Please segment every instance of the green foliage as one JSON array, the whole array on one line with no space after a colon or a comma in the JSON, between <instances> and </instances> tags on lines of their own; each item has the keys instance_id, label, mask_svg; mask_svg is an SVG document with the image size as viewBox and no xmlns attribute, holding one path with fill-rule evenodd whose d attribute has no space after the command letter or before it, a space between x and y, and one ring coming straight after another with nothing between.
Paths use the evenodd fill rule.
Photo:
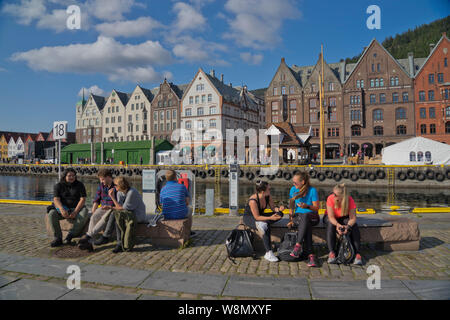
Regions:
<instances>
[{"instance_id":1,"label":"green foliage","mask_svg":"<svg viewBox=\"0 0 450 320\"><path fill-rule=\"evenodd\" d=\"M440 19L433 22L416 27L414 30L409 29L407 32L395 35L395 37L389 36L381 43L393 57L397 59L407 58L409 52L413 52L415 57L427 57L430 52L430 44L437 44L442 35L443 31L450 35L450 16L445 17L447 18ZM362 53L352 58L347 58L346 63L356 63L362 54Z\"/></svg>"}]
</instances>

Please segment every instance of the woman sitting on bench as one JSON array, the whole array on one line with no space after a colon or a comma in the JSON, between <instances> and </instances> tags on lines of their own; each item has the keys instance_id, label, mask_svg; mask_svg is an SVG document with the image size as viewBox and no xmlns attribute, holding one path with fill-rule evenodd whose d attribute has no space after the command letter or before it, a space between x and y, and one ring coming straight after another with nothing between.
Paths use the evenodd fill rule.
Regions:
<instances>
[{"instance_id":1,"label":"woman sitting on bench","mask_svg":"<svg viewBox=\"0 0 450 320\"><path fill-rule=\"evenodd\" d=\"M319 200L317 191L314 187L310 186L309 177L308 173L304 172L300 172L294 175L293 180L294 185L290 190L289 198L290 221L288 226L294 224L294 218L297 225L298 225L297 242L293 250L290 255L295 258L299 258L302 252L302 244L303 240L305 248L303 252L308 258L307 267L317 267L315 256L313 253L312 244L312 227L316 225L321 221L318 213L319 207Z\"/></svg>"},{"instance_id":2,"label":"woman sitting on bench","mask_svg":"<svg viewBox=\"0 0 450 320\"><path fill-rule=\"evenodd\" d=\"M360 250L360 233L356 223L357 219L356 214L356 205L352 197L347 194L347 190L344 183L334 186L333 192L327 199L327 209L324 216L323 221L327 228L327 242L329 253L328 264L336 264L336 255L335 251L336 247L336 231L340 235L350 234L350 238L355 249L356 256L353 264L357 265L361 265L363 264L361 256L359 252Z\"/></svg>"},{"instance_id":3,"label":"woman sitting on bench","mask_svg":"<svg viewBox=\"0 0 450 320\"><path fill-rule=\"evenodd\" d=\"M279 260L274 254L271 247L270 224L281 219L284 207L275 207L273 200L270 194L270 187L268 182L258 180L256 183L256 193L250 197L245 208L243 219L244 224L253 229L256 229L263 234L263 242L266 253L264 257L267 260L271 262L278 262ZM266 213L264 212L268 205L274 213Z\"/></svg>"}]
</instances>

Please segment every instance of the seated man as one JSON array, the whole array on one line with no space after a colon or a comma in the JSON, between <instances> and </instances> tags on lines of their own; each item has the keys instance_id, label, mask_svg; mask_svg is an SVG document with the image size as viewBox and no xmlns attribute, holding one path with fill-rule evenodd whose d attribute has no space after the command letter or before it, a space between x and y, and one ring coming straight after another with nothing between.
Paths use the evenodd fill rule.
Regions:
<instances>
[{"instance_id":1,"label":"seated man","mask_svg":"<svg viewBox=\"0 0 450 320\"><path fill-rule=\"evenodd\" d=\"M167 170L165 175L167 183L162 189L160 195L160 202L162 206L162 212L164 219L168 220L183 219L187 217L189 212L188 207L190 197L189 192L183 184L179 184L177 181L176 171L172 170Z\"/></svg>"},{"instance_id":2,"label":"seated man","mask_svg":"<svg viewBox=\"0 0 450 320\"><path fill-rule=\"evenodd\" d=\"M107 169L101 169L98 173L98 177L100 181L93 204L92 211L92 216L89 225L88 232L79 240L79 249L86 249L92 252L93 248L92 244L99 245L108 243L113 231L115 227L115 221L112 214L111 214L114 204L108 192L115 187L111 170ZM103 235L94 243L93 238L100 233L104 229ZM101 207L99 208L100 203Z\"/></svg>"},{"instance_id":3,"label":"seated man","mask_svg":"<svg viewBox=\"0 0 450 320\"><path fill-rule=\"evenodd\" d=\"M89 217L88 209L85 207L86 195L86 190L84 184L76 179L76 171L71 168L67 168L64 172L60 182L55 185L54 190L54 195L53 206L48 213L48 216L55 239L51 242L51 247L56 247L62 245L62 233L59 221L63 219L75 219L74 224L64 241L66 244L70 244L73 237L78 236L82 231Z\"/></svg>"}]
</instances>

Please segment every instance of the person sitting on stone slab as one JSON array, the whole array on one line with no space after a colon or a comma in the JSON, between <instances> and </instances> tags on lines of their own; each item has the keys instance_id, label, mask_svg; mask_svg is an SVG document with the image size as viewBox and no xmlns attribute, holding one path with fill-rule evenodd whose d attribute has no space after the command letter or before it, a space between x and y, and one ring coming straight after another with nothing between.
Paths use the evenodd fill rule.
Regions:
<instances>
[{"instance_id":1,"label":"person sitting on stone slab","mask_svg":"<svg viewBox=\"0 0 450 320\"><path fill-rule=\"evenodd\" d=\"M63 219L73 219L74 221L73 227L67 235L64 241L65 244L72 244L72 238L79 236L83 229L89 217L88 209L85 207L86 195L86 190L84 184L76 179L76 171L71 168L67 168L63 173L61 180L54 187L54 197L52 206L49 207L48 216L52 230L54 235L54 239L51 243L51 247L56 247L63 244L62 237L62 233L59 221Z\"/></svg>"},{"instance_id":2,"label":"person sitting on stone slab","mask_svg":"<svg viewBox=\"0 0 450 320\"><path fill-rule=\"evenodd\" d=\"M263 242L266 253L264 257L267 260L271 262L277 262L280 260L273 253L271 245L271 224L281 219L283 214L282 212L285 208L283 206L279 207L275 207L274 202L271 196L269 182L258 180L256 183L256 193L250 196L244 211L243 221L245 225L253 229L256 229L263 234ZM265 209L269 206L273 212L269 213L265 213Z\"/></svg>"},{"instance_id":3,"label":"person sitting on stone slab","mask_svg":"<svg viewBox=\"0 0 450 320\"><path fill-rule=\"evenodd\" d=\"M114 220L113 215L111 215L112 207L114 203L109 194L109 191L114 188L113 178L111 170L107 169L100 169L98 173L98 177L100 181L93 203L91 220L90 220L88 232L79 240L79 248L83 250L88 249L86 250L93 251L93 244L100 245L108 243L114 229ZM101 237L97 240L93 241L94 237L99 234L103 229L104 231Z\"/></svg>"},{"instance_id":4,"label":"person sitting on stone slab","mask_svg":"<svg viewBox=\"0 0 450 320\"><path fill-rule=\"evenodd\" d=\"M323 218L323 222L327 227L327 243L329 251L328 264L335 264L337 259L336 256L336 231L340 235L349 234L349 235L354 247L356 255L353 264L358 265L364 265L360 253L360 232L357 224L356 209L356 205L352 197L348 195L345 184L339 184L334 187L333 192L327 199L326 205L327 209Z\"/></svg>"},{"instance_id":5,"label":"person sitting on stone slab","mask_svg":"<svg viewBox=\"0 0 450 320\"><path fill-rule=\"evenodd\" d=\"M167 170L165 175L166 179L166 184L162 189L160 195L160 202L162 206L162 213L165 220L184 219L188 217L189 213L188 207L190 199L190 195L185 185L177 182L177 173L173 170Z\"/></svg>"},{"instance_id":6,"label":"person sitting on stone slab","mask_svg":"<svg viewBox=\"0 0 450 320\"><path fill-rule=\"evenodd\" d=\"M125 232L126 227L120 222L127 219L135 221L134 227L136 227L136 223L141 223L146 222L147 218L146 213L146 208L141 195L140 195L139 191L132 187L127 179L123 177L117 177L114 181L116 187L109 190L109 195L114 203L112 208L116 223L115 227L116 229L117 244L112 252L117 253L123 251L131 251L134 244L134 238L127 239L127 243L125 243L124 238L126 236ZM134 231L128 236L133 237Z\"/></svg>"}]
</instances>

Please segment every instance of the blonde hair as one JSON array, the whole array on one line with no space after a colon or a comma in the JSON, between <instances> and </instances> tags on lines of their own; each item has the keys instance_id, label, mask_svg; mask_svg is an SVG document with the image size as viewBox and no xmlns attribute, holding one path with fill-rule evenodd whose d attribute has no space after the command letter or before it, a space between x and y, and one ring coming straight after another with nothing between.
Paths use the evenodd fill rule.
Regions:
<instances>
[{"instance_id":1,"label":"blonde hair","mask_svg":"<svg viewBox=\"0 0 450 320\"><path fill-rule=\"evenodd\" d=\"M341 216L347 216L348 214L349 197L348 197L347 193L347 189L344 183L342 184L337 185L332 189L334 190L338 190L341 192L342 196L342 200L339 207L337 201L335 201L334 208L335 209L341 208Z\"/></svg>"},{"instance_id":2,"label":"blonde hair","mask_svg":"<svg viewBox=\"0 0 450 320\"><path fill-rule=\"evenodd\" d=\"M299 192L295 193L293 197L289 199L289 205L290 209L295 210L295 202L296 200L305 196L310 186L309 175L307 172L299 172L294 175L294 177L298 177L300 181L305 181L304 185L300 188Z\"/></svg>"},{"instance_id":3,"label":"blonde hair","mask_svg":"<svg viewBox=\"0 0 450 320\"><path fill-rule=\"evenodd\" d=\"M130 189L130 184L128 180L124 177L116 177L114 180L114 184L118 186L121 190L126 190Z\"/></svg>"}]
</instances>

